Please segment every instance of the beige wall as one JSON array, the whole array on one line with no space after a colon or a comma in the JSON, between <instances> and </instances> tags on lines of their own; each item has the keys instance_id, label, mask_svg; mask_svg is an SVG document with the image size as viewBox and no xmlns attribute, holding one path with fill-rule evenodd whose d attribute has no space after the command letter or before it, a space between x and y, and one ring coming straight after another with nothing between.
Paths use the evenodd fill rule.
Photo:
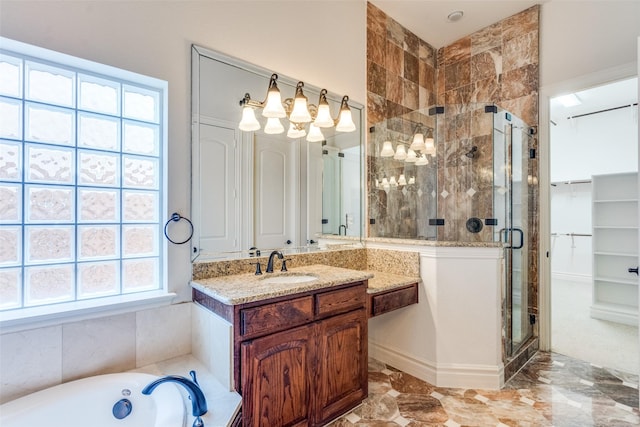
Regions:
<instances>
[{"instance_id":1,"label":"beige wall","mask_svg":"<svg viewBox=\"0 0 640 427\"><path fill-rule=\"evenodd\" d=\"M366 4L362 1L188 1L27 1L0 0L0 35L9 38L165 80L169 83L169 168L168 214L176 211L188 217L190 212L190 118L191 98L190 93L191 43L225 53L334 92L348 94L353 101L365 104L366 44ZM169 287L180 294L181 300L190 300L189 280L191 276L189 245L169 245Z\"/></svg>"}]
</instances>

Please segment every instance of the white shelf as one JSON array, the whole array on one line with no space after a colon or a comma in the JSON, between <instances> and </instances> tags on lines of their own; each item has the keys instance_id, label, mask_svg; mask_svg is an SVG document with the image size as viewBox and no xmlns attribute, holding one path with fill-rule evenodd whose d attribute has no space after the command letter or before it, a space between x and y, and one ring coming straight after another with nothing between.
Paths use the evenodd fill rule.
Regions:
<instances>
[{"instance_id":1,"label":"white shelf","mask_svg":"<svg viewBox=\"0 0 640 427\"><path fill-rule=\"evenodd\" d=\"M593 203L637 203L639 199L610 199L608 200L593 200Z\"/></svg>"},{"instance_id":2,"label":"white shelf","mask_svg":"<svg viewBox=\"0 0 640 427\"><path fill-rule=\"evenodd\" d=\"M634 253L614 252L594 251L594 255L608 256L623 257L631 257L637 259L638 255Z\"/></svg>"},{"instance_id":3,"label":"white shelf","mask_svg":"<svg viewBox=\"0 0 640 427\"><path fill-rule=\"evenodd\" d=\"M638 267L638 173L624 173L622 174L600 175L592 176L592 209L593 299L591 309L591 317L626 324L638 324L638 279L636 275L628 272L629 267Z\"/></svg>"},{"instance_id":4,"label":"white shelf","mask_svg":"<svg viewBox=\"0 0 640 427\"><path fill-rule=\"evenodd\" d=\"M596 282L600 282L599 284L612 284L630 286L638 286L638 285L637 281L631 280L626 280L613 277L603 276L598 276L593 279Z\"/></svg>"}]
</instances>

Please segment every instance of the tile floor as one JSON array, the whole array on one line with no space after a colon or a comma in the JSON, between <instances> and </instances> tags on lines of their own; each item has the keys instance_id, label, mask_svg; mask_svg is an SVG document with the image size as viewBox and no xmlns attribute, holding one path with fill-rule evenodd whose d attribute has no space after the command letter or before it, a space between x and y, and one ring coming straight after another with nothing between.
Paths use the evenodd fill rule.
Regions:
<instances>
[{"instance_id":1,"label":"tile floor","mask_svg":"<svg viewBox=\"0 0 640 427\"><path fill-rule=\"evenodd\" d=\"M329 427L366 426L374 427L469 426L527 426L584 427L594 426L611 427L640 425L638 376L603 368L556 353L538 352L531 361L500 390L486 390L439 388L374 360L369 361L369 397L363 404L348 414L333 422Z\"/></svg>"}]
</instances>

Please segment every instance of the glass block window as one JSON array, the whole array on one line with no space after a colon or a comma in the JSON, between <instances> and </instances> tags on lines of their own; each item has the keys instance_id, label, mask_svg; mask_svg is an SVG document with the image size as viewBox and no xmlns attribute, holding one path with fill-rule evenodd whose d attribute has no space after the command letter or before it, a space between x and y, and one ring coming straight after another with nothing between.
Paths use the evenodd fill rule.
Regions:
<instances>
[{"instance_id":1,"label":"glass block window","mask_svg":"<svg viewBox=\"0 0 640 427\"><path fill-rule=\"evenodd\" d=\"M10 310L151 291L166 290L164 267L165 244L162 236L165 176L167 82L0 38L0 311Z\"/></svg>"}]
</instances>

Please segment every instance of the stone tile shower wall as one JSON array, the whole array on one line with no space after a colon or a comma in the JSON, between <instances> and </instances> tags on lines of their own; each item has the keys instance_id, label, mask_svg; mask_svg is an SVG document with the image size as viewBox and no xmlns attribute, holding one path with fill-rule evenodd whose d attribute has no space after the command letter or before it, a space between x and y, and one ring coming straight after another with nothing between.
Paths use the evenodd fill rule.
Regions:
<instances>
[{"instance_id":1,"label":"stone tile shower wall","mask_svg":"<svg viewBox=\"0 0 640 427\"><path fill-rule=\"evenodd\" d=\"M537 131L538 123L539 51L539 6L535 6L472 34L438 50L437 61L437 102L445 107L445 120L438 119L439 130L438 171L438 216L446 219L445 226L438 230L438 240L468 241L473 239L466 230L465 223L469 215L481 217L490 213L492 196L491 181L491 115L483 112L484 104L494 103L522 119ZM537 314L538 264L538 194L537 179L539 171L537 158L528 161L529 191L529 211L528 216L529 238L529 299L533 315ZM463 154L473 145L478 146L478 156L469 163ZM528 149L537 150L537 136L530 138ZM441 195L444 190L450 193L446 199Z\"/></svg>"},{"instance_id":2,"label":"stone tile shower wall","mask_svg":"<svg viewBox=\"0 0 640 427\"><path fill-rule=\"evenodd\" d=\"M437 230L437 240L462 241L492 241L493 227L486 227L480 234L468 233L465 222L471 216L488 219L492 213L493 170L492 116L484 111L485 104L495 104L517 116L537 130L538 125L539 47L539 6L535 6L503 20L437 50L417 37L379 9L368 2L367 17L367 44L368 74L367 112L369 131L367 150L368 215L376 223L368 225L368 237L435 239ZM410 122L421 122L430 127L436 127L437 158L427 166L438 170L424 173L424 182L419 182L425 189L421 199L375 188L375 179L386 173L397 173L390 161L379 159L378 154L385 138L401 135L408 139L411 133ZM533 303L532 312L537 314L538 252L538 161L532 158L528 163L529 187L529 300ZM445 226L425 227L426 219L436 217L445 219ZM445 106L445 113L428 117L428 108L435 105ZM473 146L477 147L476 157L472 160L465 155ZM532 137L529 148L537 150L537 137ZM435 191L437 203L429 199L431 190Z\"/></svg>"},{"instance_id":3,"label":"stone tile shower wall","mask_svg":"<svg viewBox=\"0 0 640 427\"><path fill-rule=\"evenodd\" d=\"M428 219L436 217L436 178L435 162L421 166L378 156L385 140L394 141L394 149L400 140L408 145L416 126L420 123L431 129L435 128L435 117L428 115L428 107L436 104L436 50L373 5L368 2L367 23L367 48L368 84L367 111L369 133L367 154L369 223L367 236L424 239L436 239L436 228L428 225ZM385 189L374 184L377 178L379 185L384 177L398 177L403 173L407 180L414 177L415 183L395 186Z\"/></svg>"}]
</instances>

